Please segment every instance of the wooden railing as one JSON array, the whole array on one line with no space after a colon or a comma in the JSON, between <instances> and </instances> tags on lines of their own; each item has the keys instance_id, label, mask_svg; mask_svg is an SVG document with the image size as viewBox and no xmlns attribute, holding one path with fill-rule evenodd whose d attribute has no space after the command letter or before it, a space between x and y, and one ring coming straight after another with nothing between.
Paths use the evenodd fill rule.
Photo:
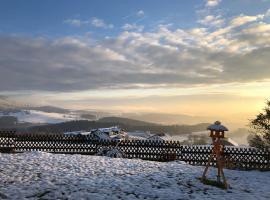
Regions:
<instances>
[{"instance_id":1,"label":"wooden railing","mask_svg":"<svg viewBox=\"0 0 270 200\"><path fill-rule=\"evenodd\" d=\"M54 135L44 135L26 134L22 135L13 131L0 131L0 152L11 153L30 151L41 151L53 153L74 154L81 154L94 155L104 149L112 149L116 148L121 152L122 152L125 158L134 158L157 161L162 161L181 160L193 165L206 165L207 161L212 150L212 145L183 145L178 141L165 141L143 140L128 140L118 143L114 141L104 140L96 140L90 136L76 136ZM226 146L224 150L224 164L226 168L248 170L254 169L263 170L270 170L270 152L267 150L262 150L254 148L234 147ZM215 161L210 164L215 166Z\"/></svg>"}]
</instances>

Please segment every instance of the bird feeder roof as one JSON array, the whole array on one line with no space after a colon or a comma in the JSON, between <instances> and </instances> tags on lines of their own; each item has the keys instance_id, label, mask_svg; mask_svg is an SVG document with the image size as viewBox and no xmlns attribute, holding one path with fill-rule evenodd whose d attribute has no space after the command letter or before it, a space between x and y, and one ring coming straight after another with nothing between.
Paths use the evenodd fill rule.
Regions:
<instances>
[{"instance_id":1,"label":"bird feeder roof","mask_svg":"<svg viewBox=\"0 0 270 200\"><path fill-rule=\"evenodd\" d=\"M221 125L221 122L217 121L215 123L207 127L207 130L216 131L228 131L228 130L225 126Z\"/></svg>"}]
</instances>

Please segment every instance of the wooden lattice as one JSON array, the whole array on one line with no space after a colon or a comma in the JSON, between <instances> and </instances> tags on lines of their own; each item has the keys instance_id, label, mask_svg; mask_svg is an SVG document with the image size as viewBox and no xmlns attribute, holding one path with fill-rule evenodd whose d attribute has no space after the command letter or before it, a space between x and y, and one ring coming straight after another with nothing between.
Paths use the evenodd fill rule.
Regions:
<instances>
[{"instance_id":1,"label":"wooden lattice","mask_svg":"<svg viewBox=\"0 0 270 200\"><path fill-rule=\"evenodd\" d=\"M105 140L96 140L90 136L45 135L26 134L22 135L13 131L0 131L0 152L12 152L37 151L41 151L55 153L80 154L95 155L101 148L105 147L110 149L117 147L122 152L123 152L126 158L136 158L157 161L162 161L181 160L193 165L206 165L213 146L193 145L182 145L177 141L132 140L123 141L117 145L117 142ZM226 168L248 170L254 169L265 170L270 170L270 152L267 150L261 150L254 148L231 147L226 146L224 150L224 163ZM215 166L215 162L211 162L211 166Z\"/></svg>"}]
</instances>

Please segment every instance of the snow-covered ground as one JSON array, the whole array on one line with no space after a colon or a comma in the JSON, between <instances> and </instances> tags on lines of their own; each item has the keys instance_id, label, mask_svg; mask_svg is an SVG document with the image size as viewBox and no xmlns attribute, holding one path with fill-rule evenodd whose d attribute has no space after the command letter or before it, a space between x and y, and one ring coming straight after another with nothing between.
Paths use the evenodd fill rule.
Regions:
<instances>
[{"instance_id":1,"label":"snow-covered ground","mask_svg":"<svg viewBox=\"0 0 270 200\"><path fill-rule=\"evenodd\" d=\"M203 167L191 166L181 162L172 162L164 163L139 160L115 159L106 157L102 157L81 155L71 155L53 154L37 152L18 154L0 154L0 199L89 199L93 200L100 199L162 199L166 200L175 199L239 199L243 200L256 199L269 199L270 195L270 172L248 171L237 171L225 170L226 175L232 188L227 191L211 186L204 185L195 178L202 175Z\"/></svg>"}]
</instances>

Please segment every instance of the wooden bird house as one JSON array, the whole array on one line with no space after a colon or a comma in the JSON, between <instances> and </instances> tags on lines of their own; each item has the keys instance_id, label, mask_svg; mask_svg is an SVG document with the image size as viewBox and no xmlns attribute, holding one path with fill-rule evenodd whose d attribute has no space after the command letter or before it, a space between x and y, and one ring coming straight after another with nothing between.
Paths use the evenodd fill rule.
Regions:
<instances>
[{"instance_id":1,"label":"wooden bird house","mask_svg":"<svg viewBox=\"0 0 270 200\"><path fill-rule=\"evenodd\" d=\"M225 126L221 125L221 122L217 121L212 125L211 125L206 129L209 130L210 130L210 137L214 139L219 138L224 138L225 136L225 131L229 131L228 130Z\"/></svg>"},{"instance_id":2,"label":"wooden bird house","mask_svg":"<svg viewBox=\"0 0 270 200\"><path fill-rule=\"evenodd\" d=\"M216 165L218 169L217 182L218 184L222 183L227 190L228 186L223 170L224 164L224 144L223 146L220 140L221 139L225 137L225 131L229 131L228 130L225 126L221 125L221 122L217 121L216 122L208 127L207 130L210 130L210 137L212 138L213 146L212 153L211 153L207 164L203 174L202 179L205 183L206 179L206 175L211 163L212 162L216 162ZM221 182L221 176L223 180L223 183Z\"/></svg>"}]
</instances>

